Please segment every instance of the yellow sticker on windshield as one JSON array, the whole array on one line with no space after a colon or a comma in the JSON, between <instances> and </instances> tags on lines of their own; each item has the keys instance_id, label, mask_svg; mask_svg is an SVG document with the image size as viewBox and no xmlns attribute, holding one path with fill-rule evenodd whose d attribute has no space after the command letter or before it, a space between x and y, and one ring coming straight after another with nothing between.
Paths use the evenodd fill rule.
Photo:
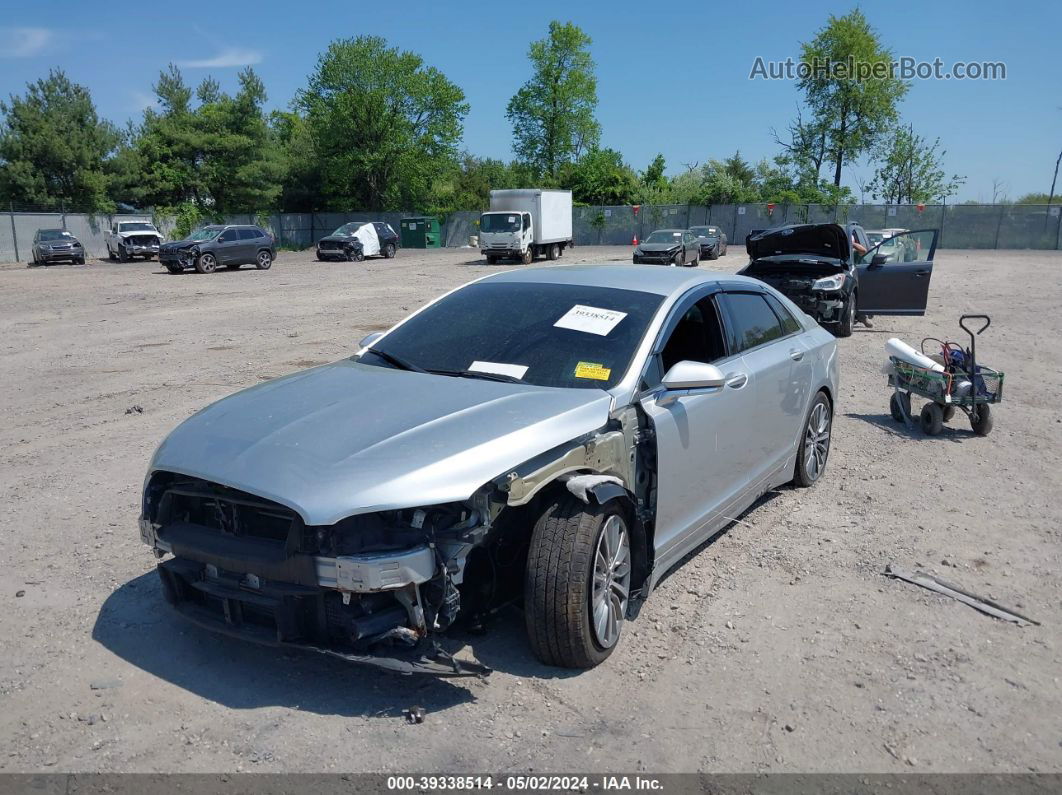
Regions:
<instances>
[{"instance_id":1,"label":"yellow sticker on windshield","mask_svg":"<svg viewBox=\"0 0 1062 795\"><path fill-rule=\"evenodd\" d=\"M608 381L612 370L598 363L586 362L579 362L575 369L575 377L579 378Z\"/></svg>"}]
</instances>

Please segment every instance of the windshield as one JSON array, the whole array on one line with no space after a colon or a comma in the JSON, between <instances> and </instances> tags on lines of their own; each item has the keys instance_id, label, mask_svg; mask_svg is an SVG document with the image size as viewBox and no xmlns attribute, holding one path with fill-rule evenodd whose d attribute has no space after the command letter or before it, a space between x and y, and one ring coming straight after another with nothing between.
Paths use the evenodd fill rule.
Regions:
<instances>
[{"instance_id":1,"label":"windshield","mask_svg":"<svg viewBox=\"0 0 1062 795\"><path fill-rule=\"evenodd\" d=\"M705 227L692 227L690 231L697 236L706 237L713 237L718 235L718 229L711 227Z\"/></svg>"},{"instance_id":2,"label":"windshield","mask_svg":"<svg viewBox=\"0 0 1062 795\"><path fill-rule=\"evenodd\" d=\"M536 386L609 389L622 378L650 321L662 301L662 296L643 292L590 286L524 283L487 283L476 283L456 291L403 323L374 345L392 358L390 362L367 351L360 360L369 365L394 366L396 360L416 369L477 377L468 370L492 373Z\"/></svg>"},{"instance_id":3,"label":"windshield","mask_svg":"<svg viewBox=\"0 0 1062 795\"><path fill-rule=\"evenodd\" d=\"M881 243L884 238L883 234L879 232L867 232L867 236L869 241L872 246Z\"/></svg>"},{"instance_id":4,"label":"windshield","mask_svg":"<svg viewBox=\"0 0 1062 795\"><path fill-rule=\"evenodd\" d=\"M119 224L119 230L123 232L140 231L149 231L154 232L155 230L153 226L149 223L143 222L127 222Z\"/></svg>"},{"instance_id":5,"label":"windshield","mask_svg":"<svg viewBox=\"0 0 1062 795\"><path fill-rule=\"evenodd\" d=\"M520 230L520 215L517 213L489 213L481 216L480 225L481 232L512 232Z\"/></svg>"},{"instance_id":6,"label":"windshield","mask_svg":"<svg viewBox=\"0 0 1062 795\"><path fill-rule=\"evenodd\" d=\"M336 229L333 235L350 237L355 235L355 234L361 227L365 225L364 222L349 222Z\"/></svg>"},{"instance_id":7,"label":"windshield","mask_svg":"<svg viewBox=\"0 0 1062 795\"><path fill-rule=\"evenodd\" d=\"M681 242L682 235L681 231L674 231L658 230L651 233L644 242L650 244L655 243L659 244L668 243L672 243L677 244Z\"/></svg>"},{"instance_id":8,"label":"windshield","mask_svg":"<svg viewBox=\"0 0 1062 795\"><path fill-rule=\"evenodd\" d=\"M39 234L39 239L43 241L48 241L63 240L72 238L73 236L70 232L63 230L41 230Z\"/></svg>"},{"instance_id":9,"label":"windshield","mask_svg":"<svg viewBox=\"0 0 1062 795\"><path fill-rule=\"evenodd\" d=\"M193 241L202 241L212 239L218 235L225 228L220 226L207 226L193 232L187 239Z\"/></svg>"}]
</instances>

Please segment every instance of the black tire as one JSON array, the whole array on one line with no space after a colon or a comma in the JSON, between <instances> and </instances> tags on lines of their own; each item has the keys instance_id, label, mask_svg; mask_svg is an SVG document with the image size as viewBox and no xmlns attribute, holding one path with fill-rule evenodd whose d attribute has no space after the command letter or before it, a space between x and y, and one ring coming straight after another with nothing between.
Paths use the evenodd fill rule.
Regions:
<instances>
[{"instance_id":1,"label":"black tire","mask_svg":"<svg viewBox=\"0 0 1062 795\"><path fill-rule=\"evenodd\" d=\"M948 405L943 408L942 416L943 422L947 423L954 417L956 410L955 405Z\"/></svg>"},{"instance_id":2,"label":"black tire","mask_svg":"<svg viewBox=\"0 0 1062 795\"><path fill-rule=\"evenodd\" d=\"M195 265L195 270L201 274L206 274L213 273L217 267L217 262L216 257L212 254L207 252L201 254L196 258Z\"/></svg>"},{"instance_id":3,"label":"black tire","mask_svg":"<svg viewBox=\"0 0 1062 795\"><path fill-rule=\"evenodd\" d=\"M612 501L603 506L588 506L568 493L560 492L547 506L534 527L529 547L524 592L525 623L531 647L536 657L547 665L582 669L594 667L608 658L622 637L622 620L617 621L615 635L611 645L601 646L592 625L593 613L592 605L595 559L600 538L610 517L618 517L627 535L627 583L629 588L630 565L628 520L619 503Z\"/></svg>"},{"instance_id":4,"label":"black tire","mask_svg":"<svg viewBox=\"0 0 1062 795\"><path fill-rule=\"evenodd\" d=\"M130 258L125 248L120 244L118 246L118 260L123 263L128 262Z\"/></svg>"},{"instance_id":5,"label":"black tire","mask_svg":"<svg viewBox=\"0 0 1062 795\"><path fill-rule=\"evenodd\" d=\"M346 251L346 259L350 262L359 262L364 260L364 254L362 249L352 247Z\"/></svg>"},{"instance_id":6,"label":"black tire","mask_svg":"<svg viewBox=\"0 0 1062 795\"><path fill-rule=\"evenodd\" d=\"M527 265L532 264L534 260L534 253L533 248L529 246L527 250L523 252L520 260L522 264Z\"/></svg>"},{"instance_id":7,"label":"black tire","mask_svg":"<svg viewBox=\"0 0 1062 795\"><path fill-rule=\"evenodd\" d=\"M687 264L690 267L699 267L700 261L699 251L694 257L693 261Z\"/></svg>"},{"instance_id":8,"label":"black tire","mask_svg":"<svg viewBox=\"0 0 1062 795\"><path fill-rule=\"evenodd\" d=\"M269 270L273 261L272 253L268 250L264 249L259 251L256 256L255 267L259 270Z\"/></svg>"},{"instance_id":9,"label":"black tire","mask_svg":"<svg viewBox=\"0 0 1062 795\"><path fill-rule=\"evenodd\" d=\"M387 243L384 248L383 253L385 257L389 259L395 257L397 249L394 243Z\"/></svg>"},{"instance_id":10,"label":"black tire","mask_svg":"<svg viewBox=\"0 0 1062 795\"><path fill-rule=\"evenodd\" d=\"M970 419L971 427L975 434L982 436L986 436L991 432L993 425L993 421L989 404L981 404L973 407Z\"/></svg>"},{"instance_id":11,"label":"black tire","mask_svg":"<svg viewBox=\"0 0 1062 795\"><path fill-rule=\"evenodd\" d=\"M110 247L108 245L107 250L108 258L113 261L117 260L117 256L116 255Z\"/></svg>"},{"instance_id":12,"label":"black tire","mask_svg":"<svg viewBox=\"0 0 1062 795\"><path fill-rule=\"evenodd\" d=\"M719 252L718 248L714 248L709 252L708 259L712 261L717 260L719 256Z\"/></svg>"},{"instance_id":13,"label":"black tire","mask_svg":"<svg viewBox=\"0 0 1062 795\"><path fill-rule=\"evenodd\" d=\"M557 260L560 256L560 248L558 244L551 244L547 251L547 259L551 261Z\"/></svg>"},{"instance_id":14,"label":"black tire","mask_svg":"<svg viewBox=\"0 0 1062 795\"><path fill-rule=\"evenodd\" d=\"M147 261L152 261L154 257L154 254L149 253L144 255L144 260Z\"/></svg>"},{"instance_id":15,"label":"black tire","mask_svg":"<svg viewBox=\"0 0 1062 795\"><path fill-rule=\"evenodd\" d=\"M681 255L676 253L672 258L668 266L674 267L679 267L682 263L681 259Z\"/></svg>"},{"instance_id":16,"label":"black tire","mask_svg":"<svg viewBox=\"0 0 1062 795\"><path fill-rule=\"evenodd\" d=\"M75 264L81 265L85 265L86 261L85 257L82 256L75 259Z\"/></svg>"},{"instance_id":17,"label":"black tire","mask_svg":"<svg viewBox=\"0 0 1062 795\"><path fill-rule=\"evenodd\" d=\"M497 263L498 259L496 256L490 255L486 255L486 262L490 265L494 265Z\"/></svg>"},{"instance_id":18,"label":"black tire","mask_svg":"<svg viewBox=\"0 0 1062 795\"><path fill-rule=\"evenodd\" d=\"M906 416L910 417L910 396L905 393L898 393L894 392L890 399L890 413L894 420L898 422L905 422L904 410L906 412ZM902 405L903 411L900 410Z\"/></svg>"},{"instance_id":19,"label":"black tire","mask_svg":"<svg viewBox=\"0 0 1062 795\"><path fill-rule=\"evenodd\" d=\"M842 310L843 314L841 320L837 323L835 331L836 336L840 338L850 337L852 335L856 315L857 299L854 292L849 298Z\"/></svg>"},{"instance_id":20,"label":"black tire","mask_svg":"<svg viewBox=\"0 0 1062 795\"><path fill-rule=\"evenodd\" d=\"M176 263L166 263L165 267L172 274L179 274L183 273L184 269L180 264Z\"/></svg>"},{"instance_id":21,"label":"black tire","mask_svg":"<svg viewBox=\"0 0 1062 795\"><path fill-rule=\"evenodd\" d=\"M793 482L797 487L810 487L819 481L827 466L832 436L832 407L828 398L824 392L819 391L811 403L798 446ZM825 420L825 428L822 427L823 416ZM821 435L825 430L825 438Z\"/></svg>"},{"instance_id":22,"label":"black tire","mask_svg":"<svg viewBox=\"0 0 1062 795\"><path fill-rule=\"evenodd\" d=\"M920 414L920 422L923 432L930 436L938 435L942 432L943 426L943 412L941 406L934 402L927 402L923 407Z\"/></svg>"}]
</instances>

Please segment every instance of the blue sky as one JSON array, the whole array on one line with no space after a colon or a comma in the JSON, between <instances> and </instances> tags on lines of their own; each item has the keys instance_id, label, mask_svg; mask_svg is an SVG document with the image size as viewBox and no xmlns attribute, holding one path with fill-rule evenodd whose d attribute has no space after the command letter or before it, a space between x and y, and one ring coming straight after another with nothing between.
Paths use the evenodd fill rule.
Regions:
<instances>
[{"instance_id":1,"label":"blue sky","mask_svg":"<svg viewBox=\"0 0 1062 795\"><path fill-rule=\"evenodd\" d=\"M799 54L799 42L811 38L830 13L845 14L854 3L719 3L673 0L666 3L609 1L508 3L406 2L302 2L209 3L189 0L176 4L79 1L10 5L0 21L0 96L23 92L25 85L57 65L91 90L101 115L120 123L139 117L160 69L176 61L193 84L210 73L229 89L241 64L252 63L264 79L272 107L286 107L331 39L367 33L383 35L394 45L417 52L464 89L472 108L465 122L464 147L477 154L509 159L511 134L503 112L510 97L528 77L527 45L544 34L550 19L572 20L591 35L597 68L603 144L620 150L631 165L641 170L658 151L666 156L669 173L739 150L750 161L777 154L770 127L782 130L794 114L799 95L793 82L748 80L755 57L780 60ZM1009 197L1048 190L1054 163L1062 144L1062 97L1058 85L1058 40L1062 10L1057 2L1008 2L918 3L897 0L863 5L873 24L894 53L928 61L1005 61L1006 81L916 80L902 106L902 116L927 138L942 138L948 171L968 176L957 198L991 201L995 178Z\"/></svg>"}]
</instances>

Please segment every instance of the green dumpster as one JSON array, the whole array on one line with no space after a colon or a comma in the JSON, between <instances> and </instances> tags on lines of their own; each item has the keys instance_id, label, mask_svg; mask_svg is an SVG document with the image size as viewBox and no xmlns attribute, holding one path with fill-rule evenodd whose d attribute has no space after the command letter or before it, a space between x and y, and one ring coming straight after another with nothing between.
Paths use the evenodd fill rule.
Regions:
<instances>
[{"instance_id":1,"label":"green dumpster","mask_svg":"<svg viewBox=\"0 0 1062 795\"><path fill-rule=\"evenodd\" d=\"M437 217L411 217L400 220L400 239L402 248L436 248L441 246L440 226Z\"/></svg>"}]
</instances>

